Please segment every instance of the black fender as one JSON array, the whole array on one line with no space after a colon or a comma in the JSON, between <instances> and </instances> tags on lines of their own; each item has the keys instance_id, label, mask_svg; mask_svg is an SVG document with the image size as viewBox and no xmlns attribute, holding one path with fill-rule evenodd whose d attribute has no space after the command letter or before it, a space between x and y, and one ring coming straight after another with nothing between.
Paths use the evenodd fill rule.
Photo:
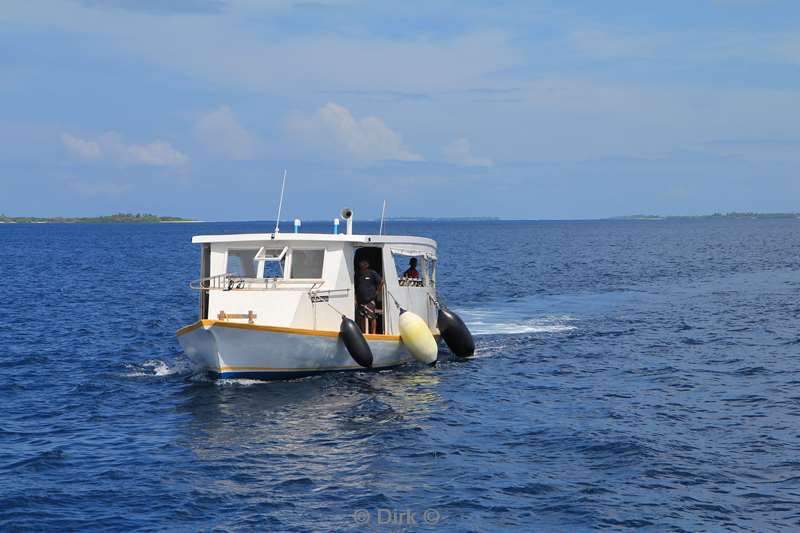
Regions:
<instances>
[{"instance_id":1,"label":"black fender","mask_svg":"<svg viewBox=\"0 0 800 533\"><path fill-rule=\"evenodd\" d=\"M442 338L453 353L459 357L468 357L473 355L475 350L475 344L471 333L467 327L457 314L445 308L441 308L438 313L437 326Z\"/></svg>"},{"instance_id":2,"label":"black fender","mask_svg":"<svg viewBox=\"0 0 800 533\"><path fill-rule=\"evenodd\" d=\"M373 363L373 355L369 346L362 332L355 322L343 315L340 330L340 335L351 357L361 366L367 368L371 368Z\"/></svg>"}]
</instances>

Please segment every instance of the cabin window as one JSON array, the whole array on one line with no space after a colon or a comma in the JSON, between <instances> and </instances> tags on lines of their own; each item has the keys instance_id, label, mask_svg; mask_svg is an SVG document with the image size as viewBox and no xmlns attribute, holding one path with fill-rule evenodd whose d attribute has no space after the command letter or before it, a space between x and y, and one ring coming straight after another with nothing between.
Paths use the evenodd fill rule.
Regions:
<instances>
[{"instance_id":1,"label":"cabin window","mask_svg":"<svg viewBox=\"0 0 800 533\"><path fill-rule=\"evenodd\" d=\"M423 256L417 256L395 255L394 258L397 271L399 286L421 287L425 285L425 281L424 270L425 260Z\"/></svg>"},{"instance_id":2,"label":"cabin window","mask_svg":"<svg viewBox=\"0 0 800 533\"><path fill-rule=\"evenodd\" d=\"M280 279L284 278L284 266L287 247L281 248L261 248L255 258L259 263L259 277L267 279Z\"/></svg>"},{"instance_id":3,"label":"cabin window","mask_svg":"<svg viewBox=\"0 0 800 533\"><path fill-rule=\"evenodd\" d=\"M397 274L398 282L401 287L422 287L433 285L433 277L431 273L431 267L434 261L431 255L423 251L413 250L409 249L393 248L392 251Z\"/></svg>"},{"instance_id":4,"label":"cabin window","mask_svg":"<svg viewBox=\"0 0 800 533\"><path fill-rule=\"evenodd\" d=\"M258 266L256 259L257 249L232 249L228 251L226 272L236 277L249 278L255 278Z\"/></svg>"},{"instance_id":5,"label":"cabin window","mask_svg":"<svg viewBox=\"0 0 800 533\"><path fill-rule=\"evenodd\" d=\"M284 266L283 261L268 261L270 262L265 262L264 267L263 278L270 279L282 279L284 276Z\"/></svg>"},{"instance_id":6,"label":"cabin window","mask_svg":"<svg viewBox=\"0 0 800 533\"><path fill-rule=\"evenodd\" d=\"M292 251L291 270L291 279L318 279L322 278L324 255L324 250L304 250L296 249Z\"/></svg>"}]
</instances>

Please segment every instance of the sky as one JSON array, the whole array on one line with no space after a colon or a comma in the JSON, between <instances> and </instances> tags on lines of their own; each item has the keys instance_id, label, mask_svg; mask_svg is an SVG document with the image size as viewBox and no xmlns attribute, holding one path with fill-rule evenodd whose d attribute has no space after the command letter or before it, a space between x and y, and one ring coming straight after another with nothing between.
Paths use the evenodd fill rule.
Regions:
<instances>
[{"instance_id":1,"label":"sky","mask_svg":"<svg viewBox=\"0 0 800 533\"><path fill-rule=\"evenodd\" d=\"M666 2L571 0L406 0L402 2L345 0L9 0L0 9L0 212L13 216L89 216L119 212L146 212L211 220L267 220L275 216L283 171L287 170L285 218L328 219L349 205L357 217L375 219L386 199L388 216L495 217L522 219L583 219L635 214L683 215L733 211L800 212L800 3L795 0L673 0Z\"/></svg>"}]
</instances>

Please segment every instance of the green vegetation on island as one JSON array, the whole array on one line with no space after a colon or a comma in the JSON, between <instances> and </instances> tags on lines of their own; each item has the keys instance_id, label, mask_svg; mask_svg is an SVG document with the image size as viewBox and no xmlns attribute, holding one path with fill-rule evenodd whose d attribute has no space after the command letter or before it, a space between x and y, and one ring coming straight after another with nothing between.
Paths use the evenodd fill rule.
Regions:
<instances>
[{"instance_id":1,"label":"green vegetation on island","mask_svg":"<svg viewBox=\"0 0 800 533\"><path fill-rule=\"evenodd\" d=\"M0 213L0 223L148 223L171 222L194 222L194 220L177 217L148 214L117 213L117 214L93 217L9 217Z\"/></svg>"},{"instance_id":2,"label":"green vegetation on island","mask_svg":"<svg viewBox=\"0 0 800 533\"><path fill-rule=\"evenodd\" d=\"M800 213L768 213L746 212L730 212L726 213L715 213L707 215L671 215L667 216L657 215L646 215L642 214L625 216L614 218L624 220L649 220L702 219L793 219L800 218Z\"/></svg>"}]
</instances>

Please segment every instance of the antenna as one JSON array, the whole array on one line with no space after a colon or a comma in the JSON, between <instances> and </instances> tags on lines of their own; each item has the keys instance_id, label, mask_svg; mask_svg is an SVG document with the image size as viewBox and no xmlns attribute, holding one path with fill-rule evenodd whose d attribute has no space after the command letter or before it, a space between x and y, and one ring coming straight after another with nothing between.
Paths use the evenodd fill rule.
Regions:
<instances>
[{"instance_id":1,"label":"antenna","mask_svg":"<svg viewBox=\"0 0 800 533\"><path fill-rule=\"evenodd\" d=\"M274 233L279 233L279 225L282 208L282 205L286 180L287 172L288 171L284 170L282 184L280 197L277 216L275 229Z\"/></svg>"},{"instance_id":2,"label":"antenna","mask_svg":"<svg viewBox=\"0 0 800 533\"><path fill-rule=\"evenodd\" d=\"M379 235L382 235L383 233L384 219L386 207L386 201L384 198L383 202L383 206L382 209L380 222Z\"/></svg>"}]
</instances>

